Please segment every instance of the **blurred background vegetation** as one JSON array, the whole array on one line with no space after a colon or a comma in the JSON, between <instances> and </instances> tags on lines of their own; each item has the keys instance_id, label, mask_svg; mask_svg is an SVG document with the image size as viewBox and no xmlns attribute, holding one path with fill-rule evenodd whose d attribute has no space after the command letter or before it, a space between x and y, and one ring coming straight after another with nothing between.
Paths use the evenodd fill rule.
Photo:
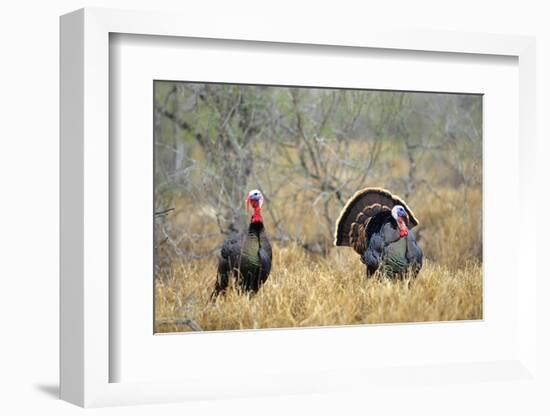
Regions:
<instances>
[{"instance_id":1,"label":"blurred background vegetation","mask_svg":"<svg viewBox=\"0 0 550 416\"><path fill-rule=\"evenodd\" d=\"M461 268L471 261L482 262L482 97L477 95L234 85L156 81L154 92L156 268L157 272L170 271L175 261L188 261L213 257L226 235L247 225L248 218L243 205L247 191L258 187L266 197L264 220L269 237L276 245L300 247L306 252L327 258L332 249L334 223L346 201L356 191L368 186L384 187L405 199L421 222L415 232L427 259L451 268Z\"/></svg>"}]
</instances>

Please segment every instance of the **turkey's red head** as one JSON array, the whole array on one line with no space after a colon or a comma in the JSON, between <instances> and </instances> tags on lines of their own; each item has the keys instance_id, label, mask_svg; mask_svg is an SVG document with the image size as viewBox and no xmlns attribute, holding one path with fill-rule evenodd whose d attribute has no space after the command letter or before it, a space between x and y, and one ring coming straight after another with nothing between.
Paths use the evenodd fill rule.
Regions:
<instances>
[{"instance_id":1,"label":"turkey's red head","mask_svg":"<svg viewBox=\"0 0 550 416\"><path fill-rule=\"evenodd\" d=\"M252 207L253 213L251 221L252 223L263 222L261 214L261 208L263 204L264 200L263 194L258 190L251 190L248 194L246 200L246 205L247 209Z\"/></svg>"},{"instance_id":2,"label":"turkey's red head","mask_svg":"<svg viewBox=\"0 0 550 416\"><path fill-rule=\"evenodd\" d=\"M408 236L408 227L409 217L405 209L400 205L396 205L391 209L392 216L396 221L398 226L401 238Z\"/></svg>"}]
</instances>

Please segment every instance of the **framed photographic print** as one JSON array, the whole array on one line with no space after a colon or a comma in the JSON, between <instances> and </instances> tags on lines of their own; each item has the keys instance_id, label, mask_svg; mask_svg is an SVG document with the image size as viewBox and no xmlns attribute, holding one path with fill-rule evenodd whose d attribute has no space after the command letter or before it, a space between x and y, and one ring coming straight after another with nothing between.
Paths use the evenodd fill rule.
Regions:
<instances>
[{"instance_id":1,"label":"framed photographic print","mask_svg":"<svg viewBox=\"0 0 550 416\"><path fill-rule=\"evenodd\" d=\"M535 368L535 264L528 243L535 240L534 230L526 226L517 241L517 255L499 262L509 246L503 228L509 211L517 212L518 227L527 223L529 205L536 196L528 179L533 170L534 42L531 38L474 34L434 34L386 31L345 32L327 37L321 29L303 35L268 25L236 35L223 24L208 29L192 21L182 27L180 17L170 14L87 9L61 17L61 397L82 406L165 402L210 398L337 391L384 391L384 385L443 382L518 381L532 379Z\"/></svg>"}]
</instances>

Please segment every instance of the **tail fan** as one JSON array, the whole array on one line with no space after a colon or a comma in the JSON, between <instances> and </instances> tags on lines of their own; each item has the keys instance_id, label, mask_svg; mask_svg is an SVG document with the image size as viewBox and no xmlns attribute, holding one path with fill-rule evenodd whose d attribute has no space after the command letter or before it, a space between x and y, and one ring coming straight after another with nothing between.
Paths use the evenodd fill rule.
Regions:
<instances>
[{"instance_id":1,"label":"tail fan","mask_svg":"<svg viewBox=\"0 0 550 416\"><path fill-rule=\"evenodd\" d=\"M409 229L418 225L418 221L412 211L401 198L392 194L388 191L382 188L375 188L369 187L355 193L348 201L342 210L340 215L336 222L334 244L337 246L351 246L357 249L357 246L365 243L366 229L370 219L381 212L390 210L396 205L401 205L406 210L409 217Z\"/></svg>"}]
</instances>

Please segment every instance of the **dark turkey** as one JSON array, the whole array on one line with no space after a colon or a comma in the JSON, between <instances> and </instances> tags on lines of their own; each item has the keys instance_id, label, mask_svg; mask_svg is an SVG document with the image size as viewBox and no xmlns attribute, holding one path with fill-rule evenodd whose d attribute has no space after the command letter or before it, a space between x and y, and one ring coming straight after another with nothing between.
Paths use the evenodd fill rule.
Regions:
<instances>
[{"instance_id":1,"label":"dark turkey","mask_svg":"<svg viewBox=\"0 0 550 416\"><path fill-rule=\"evenodd\" d=\"M350 246L361 256L361 260L366 266L367 276L371 276L378 270L387 277L401 277L410 271L414 277L422 267L423 253L416 241L412 228L418 225L418 221L411 210L402 199L381 188L366 188L353 195L343 209L336 223L335 239L334 244L338 246Z\"/></svg>"},{"instance_id":2,"label":"dark turkey","mask_svg":"<svg viewBox=\"0 0 550 416\"><path fill-rule=\"evenodd\" d=\"M265 231L261 210L264 199L262 193L257 190L251 190L246 199L246 205L254 210L251 221L246 232L233 235L223 243L218 262L217 279L213 294L213 298L226 289L231 277L235 278L238 285L243 291L256 292L267 279L271 270L272 258L272 249Z\"/></svg>"}]
</instances>

